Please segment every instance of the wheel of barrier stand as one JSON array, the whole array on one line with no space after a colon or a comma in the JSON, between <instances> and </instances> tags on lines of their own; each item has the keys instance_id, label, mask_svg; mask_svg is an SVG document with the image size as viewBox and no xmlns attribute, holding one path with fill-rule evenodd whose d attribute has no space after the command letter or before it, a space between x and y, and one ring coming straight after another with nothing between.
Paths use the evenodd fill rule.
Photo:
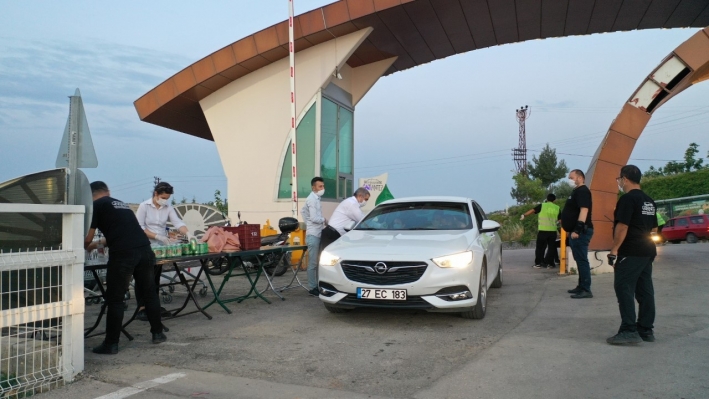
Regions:
<instances>
[{"instance_id":1,"label":"wheel of barrier stand","mask_svg":"<svg viewBox=\"0 0 709 399\"><path fill-rule=\"evenodd\" d=\"M175 287L172 285L171 284L168 288L168 289L170 293L174 293L175 291Z\"/></svg>"},{"instance_id":2,"label":"wheel of barrier stand","mask_svg":"<svg viewBox=\"0 0 709 399\"><path fill-rule=\"evenodd\" d=\"M167 304L172 302L172 295L168 294L163 294L162 297L162 301Z\"/></svg>"},{"instance_id":3,"label":"wheel of barrier stand","mask_svg":"<svg viewBox=\"0 0 709 399\"><path fill-rule=\"evenodd\" d=\"M201 297L205 297L207 294L208 290L206 286L205 286L200 289L199 294Z\"/></svg>"}]
</instances>

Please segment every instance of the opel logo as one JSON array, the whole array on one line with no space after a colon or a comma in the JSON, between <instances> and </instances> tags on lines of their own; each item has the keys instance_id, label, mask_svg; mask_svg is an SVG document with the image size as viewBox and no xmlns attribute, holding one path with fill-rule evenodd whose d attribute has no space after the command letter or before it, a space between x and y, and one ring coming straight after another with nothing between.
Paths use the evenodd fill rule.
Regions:
<instances>
[{"instance_id":1,"label":"opel logo","mask_svg":"<svg viewBox=\"0 0 709 399\"><path fill-rule=\"evenodd\" d=\"M377 262L379 263L375 264L374 269L379 275L387 273L388 267L384 262Z\"/></svg>"}]
</instances>

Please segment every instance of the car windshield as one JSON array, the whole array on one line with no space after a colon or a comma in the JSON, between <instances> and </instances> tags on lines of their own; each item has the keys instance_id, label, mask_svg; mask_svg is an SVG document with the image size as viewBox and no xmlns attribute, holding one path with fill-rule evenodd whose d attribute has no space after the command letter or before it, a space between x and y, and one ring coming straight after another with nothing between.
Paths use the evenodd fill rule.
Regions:
<instances>
[{"instance_id":1,"label":"car windshield","mask_svg":"<svg viewBox=\"0 0 709 399\"><path fill-rule=\"evenodd\" d=\"M467 203L451 202L423 202L406 202L380 205L370 212L354 230L464 230L472 228L472 221Z\"/></svg>"}]
</instances>

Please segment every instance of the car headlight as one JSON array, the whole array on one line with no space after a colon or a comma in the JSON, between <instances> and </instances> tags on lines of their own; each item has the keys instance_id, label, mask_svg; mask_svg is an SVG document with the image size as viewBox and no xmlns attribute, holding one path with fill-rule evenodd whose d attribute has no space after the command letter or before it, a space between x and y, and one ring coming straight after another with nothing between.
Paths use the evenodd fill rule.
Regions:
<instances>
[{"instance_id":1,"label":"car headlight","mask_svg":"<svg viewBox=\"0 0 709 399\"><path fill-rule=\"evenodd\" d=\"M326 251L323 251L320 255L320 259L319 264L325 266L334 266L339 262L340 258L331 254Z\"/></svg>"},{"instance_id":2,"label":"car headlight","mask_svg":"<svg viewBox=\"0 0 709 399\"><path fill-rule=\"evenodd\" d=\"M471 251L468 251L460 253L441 257L431 259L435 264L442 268L463 268L470 264L473 259L473 255Z\"/></svg>"}]
</instances>

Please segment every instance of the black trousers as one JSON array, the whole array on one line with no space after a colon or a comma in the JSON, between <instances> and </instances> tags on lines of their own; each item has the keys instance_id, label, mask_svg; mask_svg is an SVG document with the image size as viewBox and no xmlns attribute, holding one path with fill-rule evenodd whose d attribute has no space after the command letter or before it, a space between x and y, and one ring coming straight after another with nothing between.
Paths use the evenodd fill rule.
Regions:
<instances>
[{"instance_id":1,"label":"black trousers","mask_svg":"<svg viewBox=\"0 0 709 399\"><path fill-rule=\"evenodd\" d=\"M614 271L614 287L618 301L621 318L621 324L619 332L627 331L645 333L652 332L655 314L654 290L652 280L652 263L655 257L641 257L627 256L618 258ZM636 320L635 301L640 305Z\"/></svg>"},{"instance_id":2,"label":"black trousers","mask_svg":"<svg viewBox=\"0 0 709 399\"><path fill-rule=\"evenodd\" d=\"M162 271L163 265L159 265L155 264L153 265L154 281L154 287L155 293L159 296L159 290ZM144 307L145 305L142 294L136 290L136 301L139 308Z\"/></svg>"},{"instance_id":3,"label":"black trousers","mask_svg":"<svg viewBox=\"0 0 709 399\"><path fill-rule=\"evenodd\" d=\"M557 231L539 231L537 237L535 255L535 264L539 264L554 265L554 255L556 252L556 243Z\"/></svg>"},{"instance_id":4,"label":"black trousers","mask_svg":"<svg viewBox=\"0 0 709 399\"><path fill-rule=\"evenodd\" d=\"M326 226L322 231L320 239L320 253L329 245L341 237L340 233L337 230L330 226Z\"/></svg>"},{"instance_id":5,"label":"black trousers","mask_svg":"<svg viewBox=\"0 0 709 399\"><path fill-rule=\"evenodd\" d=\"M139 292L144 301L152 333L159 333L163 331L160 315L159 299L155 288L153 268L155 261L155 256L150 246L146 246L124 251L111 250L107 268L106 282L107 286L105 300L107 305L106 322L106 335L105 342L109 344L118 343L124 316L124 296L129 287L131 277L135 280L136 297Z\"/></svg>"}]
</instances>

